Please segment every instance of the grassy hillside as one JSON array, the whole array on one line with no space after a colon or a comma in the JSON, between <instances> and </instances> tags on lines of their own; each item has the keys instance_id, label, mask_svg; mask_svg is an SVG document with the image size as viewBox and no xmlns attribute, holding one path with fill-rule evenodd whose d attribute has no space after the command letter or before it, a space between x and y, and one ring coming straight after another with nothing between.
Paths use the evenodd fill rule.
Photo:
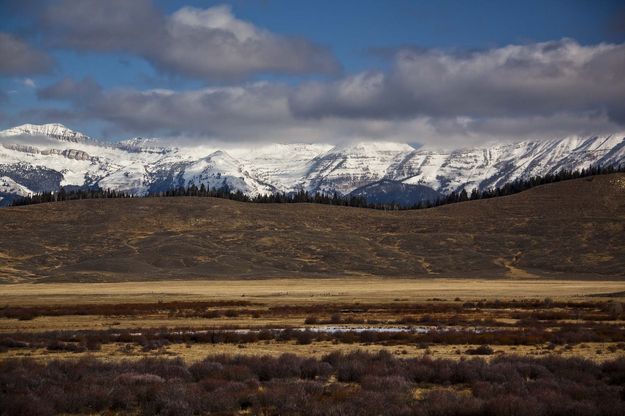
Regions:
<instances>
[{"instance_id":1,"label":"grassy hillside","mask_svg":"<svg viewBox=\"0 0 625 416\"><path fill-rule=\"evenodd\" d=\"M0 281L102 281L205 278L315 277L361 275L405 277L577 277L623 277L625 269L625 174L612 174L546 185L513 196L455 204L426 210L390 212L312 204L251 204L211 198L163 198L86 200L0 209Z\"/></svg>"}]
</instances>

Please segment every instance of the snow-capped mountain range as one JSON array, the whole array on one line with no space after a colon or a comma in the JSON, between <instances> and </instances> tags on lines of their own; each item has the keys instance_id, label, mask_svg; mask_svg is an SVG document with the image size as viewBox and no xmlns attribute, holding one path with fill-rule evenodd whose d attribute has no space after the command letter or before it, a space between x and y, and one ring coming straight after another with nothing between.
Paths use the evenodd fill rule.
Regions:
<instances>
[{"instance_id":1,"label":"snow-capped mountain range","mask_svg":"<svg viewBox=\"0 0 625 416\"><path fill-rule=\"evenodd\" d=\"M0 204L7 204L12 198L42 191L55 191L64 186L96 186L139 194L162 191L178 186L203 183L211 188L227 187L251 195L297 191L338 193L345 195L367 189L367 196L375 199L375 182L383 183L378 192L392 192L389 183L396 183L398 192L406 192L408 188L427 190L427 198L463 189L495 187L516 179L555 172L561 169L579 169L593 165L612 165L625 163L625 133L596 137L573 137L502 144L449 151L417 149L407 144L383 142L366 142L337 146L326 144L265 144L254 146L223 149L200 147L172 147L160 145L157 140L138 138L113 143L96 140L59 124L32 125L27 124L0 131Z\"/></svg>"}]
</instances>

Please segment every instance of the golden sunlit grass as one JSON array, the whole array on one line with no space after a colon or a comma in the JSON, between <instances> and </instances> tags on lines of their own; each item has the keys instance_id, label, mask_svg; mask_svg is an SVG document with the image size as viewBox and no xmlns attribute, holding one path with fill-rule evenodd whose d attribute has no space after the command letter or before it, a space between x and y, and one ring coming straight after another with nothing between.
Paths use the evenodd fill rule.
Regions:
<instances>
[{"instance_id":1,"label":"golden sunlit grass","mask_svg":"<svg viewBox=\"0 0 625 416\"><path fill-rule=\"evenodd\" d=\"M231 355L263 355L278 356L284 353L288 353L319 358L327 354L337 351L346 353L358 350L374 353L385 350L399 357L407 358L427 356L437 358L457 360L471 358L465 351L476 346L471 344L461 345L432 345L425 347L414 345L405 345L387 346L372 344L337 344L330 342L317 342L306 345L301 345L291 342L285 343L271 341L246 344L173 344L153 351L143 351L141 347L125 344L105 344L100 351L75 353L63 351L49 351L45 349L22 349L0 354L0 360L15 358L31 358L41 361L56 359L77 359L88 356L108 361L135 360L151 357L179 357L189 363L200 361L210 355L224 354ZM623 350L609 349L616 343L586 343L567 348L561 347L554 350L545 345L525 346L493 346L494 354L481 357L488 360L503 354L539 357L552 354L562 357L581 357L601 362L623 357Z\"/></svg>"},{"instance_id":2,"label":"golden sunlit grass","mask_svg":"<svg viewBox=\"0 0 625 416\"><path fill-rule=\"evenodd\" d=\"M242 300L267 304L294 304L359 302L364 303L391 302L395 301L413 302L436 298L450 300L458 297L464 300L493 299L541 299L547 297L564 300L576 299L595 294L624 292L621 296L625 299L625 281L531 279L527 280L492 279L412 279L364 278L231 280L189 281L180 280L151 282L81 283L11 284L0 285L1 305L37 305L146 302L171 301Z\"/></svg>"}]
</instances>

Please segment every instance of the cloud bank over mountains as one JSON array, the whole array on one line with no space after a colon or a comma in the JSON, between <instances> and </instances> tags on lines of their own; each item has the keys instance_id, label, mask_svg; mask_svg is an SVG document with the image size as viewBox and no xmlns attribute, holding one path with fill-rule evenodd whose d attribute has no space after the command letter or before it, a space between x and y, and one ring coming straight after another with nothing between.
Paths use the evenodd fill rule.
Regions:
<instances>
[{"instance_id":1,"label":"cloud bank over mountains","mask_svg":"<svg viewBox=\"0 0 625 416\"><path fill-rule=\"evenodd\" d=\"M343 73L339 60L328 47L310 40L279 34L236 17L232 7L223 5L206 8L183 7L167 15L149 0L127 1L64 0L47 4L36 18L50 50L60 49L92 53L121 53L143 59L162 73L203 82L203 86L177 89L140 89L132 86L104 87L92 78L62 77L37 89L37 97L43 102L61 102L66 110L36 113L48 122L54 115L103 123L121 134L153 135L194 140L297 142L305 141L388 140L442 146L470 145L487 141L550 138L571 135L605 134L625 130L625 44L601 43L587 46L568 38L546 42L515 44L473 51L403 47L390 53L388 69ZM0 54L14 57L0 65L0 73L24 74L51 69L51 58L10 34L0 35ZM295 76L295 81L273 76L259 82L265 74Z\"/></svg>"}]
</instances>

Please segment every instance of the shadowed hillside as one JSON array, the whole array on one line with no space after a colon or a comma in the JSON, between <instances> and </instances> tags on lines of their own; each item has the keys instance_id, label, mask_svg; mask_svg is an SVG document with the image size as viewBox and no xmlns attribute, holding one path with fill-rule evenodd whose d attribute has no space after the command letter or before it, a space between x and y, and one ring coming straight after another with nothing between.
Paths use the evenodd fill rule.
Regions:
<instances>
[{"instance_id":1,"label":"shadowed hillside","mask_svg":"<svg viewBox=\"0 0 625 416\"><path fill-rule=\"evenodd\" d=\"M369 275L411 277L435 276L448 277L624 277L625 265L625 174L613 174L546 185L512 196L450 205L424 210L389 212L312 204L256 204L209 198L161 198L86 200L0 209L0 279L5 282L24 281L101 281L197 278L242 278Z\"/></svg>"}]
</instances>

